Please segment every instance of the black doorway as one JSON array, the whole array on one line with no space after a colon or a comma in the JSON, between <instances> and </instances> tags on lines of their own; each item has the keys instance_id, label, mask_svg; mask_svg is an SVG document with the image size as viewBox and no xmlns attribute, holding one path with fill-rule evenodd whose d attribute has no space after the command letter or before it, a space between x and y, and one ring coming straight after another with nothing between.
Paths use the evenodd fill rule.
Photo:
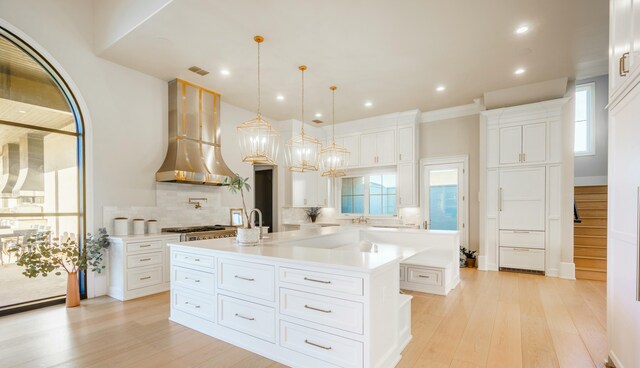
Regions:
<instances>
[{"instance_id":1,"label":"black doorway","mask_svg":"<svg viewBox=\"0 0 640 368\"><path fill-rule=\"evenodd\" d=\"M256 166L254 169L255 176L254 187L254 195L255 207L261 211L263 215L263 226L269 226L268 232L273 232L273 167L264 167ZM258 221L257 216L254 221Z\"/></svg>"}]
</instances>

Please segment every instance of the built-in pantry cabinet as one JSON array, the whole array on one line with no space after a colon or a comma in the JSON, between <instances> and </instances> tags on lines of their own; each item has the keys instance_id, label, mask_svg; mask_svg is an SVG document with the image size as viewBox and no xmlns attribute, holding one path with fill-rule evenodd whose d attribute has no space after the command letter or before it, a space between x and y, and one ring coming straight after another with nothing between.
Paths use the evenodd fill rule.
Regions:
<instances>
[{"instance_id":1,"label":"built-in pantry cabinet","mask_svg":"<svg viewBox=\"0 0 640 368\"><path fill-rule=\"evenodd\" d=\"M527 124L503 127L499 128L500 150L500 164L534 163L538 163L546 161L546 122L541 123Z\"/></svg>"},{"instance_id":2,"label":"built-in pantry cabinet","mask_svg":"<svg viewBox=\"0 0 640 368\"><path fill-rule=\"evenodd\" d=\"M640 0L610 0L610 29L609 34L610 40L609 87L610 104L616 104L640 79Z\"/></svg>"}]
</instances>

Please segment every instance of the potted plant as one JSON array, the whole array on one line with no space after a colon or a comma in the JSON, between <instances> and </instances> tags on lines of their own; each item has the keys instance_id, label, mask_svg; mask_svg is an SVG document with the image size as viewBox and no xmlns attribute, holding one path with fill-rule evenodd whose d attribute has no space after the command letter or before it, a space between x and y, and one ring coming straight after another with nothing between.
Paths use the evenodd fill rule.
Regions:
<instances>
[{"instance_id":1,"label":"potted plant","mask_svg":"<svg viewBox=\"0 0 640 368\"><path fill-rule=\"evenodd\" d=\"M314 224L321 211L321 207L310 207L306 209L305 212L307 216L311 221Z\"/></svg>"},{"instance_id":2,"label":"potted plant","mask_svg":"<svg viewBox=\"0 0 640 368\"><path fill-rule=\"evenodd\" d=\"M23 275L31 278L39 276L46 277L50 274L61 275L64 270L67 274L67 284L66 307L73 307L78 306L80 302L78 272L89 269L94 272L101 273L106 266L102 265L104 252L109 246L108 235L105 228L100 228L97 235L88 234L84 246L81 250L74 238L68 236L62 239L52 237L50 232L40 232L28 238L23 246L12 249L13 252L19 253L16 265L24 267Z\"/></svg>"},{"instance_id":3,"label":"potted plant","mask_svg":"<svg viewBox=\"0 0 640 368\"><path fill-rule=\"evenodd\" d=\"M465 261L466 267L473 268L475 267L477 254L476 256L477 251L468 249L461 247L462 251L466 259Z\"/></svg>"},{"instance_id":4,"label":"potted plant","mask_svg":"<svg viewBox=\"0 0 640 368\"><path fill-rule=\"evenodd\" d=\"M230 192L235 194L239 191L241 195L244 215L246 221L243 227L237 227L237 234L236 238L238 243L244 245L253 245L258 244L260 237L260 229L250 224L249 213L246 206L244 195L244 189L248 192L252 189L251 188L248 182L250 178L243 178L237 174L234 178L225 177L224 184L228 186Z\"/></svg>"}]
</instances>

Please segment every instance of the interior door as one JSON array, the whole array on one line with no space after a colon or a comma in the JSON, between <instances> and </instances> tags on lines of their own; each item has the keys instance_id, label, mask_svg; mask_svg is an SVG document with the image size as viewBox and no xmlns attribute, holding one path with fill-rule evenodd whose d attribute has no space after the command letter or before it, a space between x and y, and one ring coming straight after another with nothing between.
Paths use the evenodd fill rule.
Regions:
<instances>
[{"instance_id":1,"label":"interior door","mask_svg":"<svg viewBox=\"0 0 640 368\"><path fill-rule=\"evenodd\" d=\"M463 245L467 244L464 228L464 200L464 186L463 173L464 167L463 163L453 163L451 164L443 164L425 165L421 185L421 193L423 212L423 227L430 230L455 230L460 231L461 241Z\"/></svg>"},{"instance_id":2,"label":"interior door","mask_svg":"<svg viewBox=\"0 0 640 368\"><path fill-rule=\"evenodd\" d=\"M535 124L530 124L522 126L522 144L523 162L530 163L546 162L546 123L537 123Z\"/></svg>"},{"instance_id":3,"label":"interior door","mask_svg":"<svg viewBox=\"0 0 640 368\"><path fill-rule=\"evenodd\" d=\"M500 153L499 152L500 164L511 164L520 162L520 155L522 152L522 131L521 126L517 126L513 127L508 127L500 128L499 133L499 147Z\"/></svg>"},{"instance_id":4,"label":"interior door","mask_svg":"<svg viewBox=\"0 0 640 368\"><path fill-rule=\"evenodd\" d=\"M546 171L545 167L528 167L524 168L501 169L499 176L499 228L502 230L534 230L545 231L545 213Z\"/></svg>"}]
</instances>

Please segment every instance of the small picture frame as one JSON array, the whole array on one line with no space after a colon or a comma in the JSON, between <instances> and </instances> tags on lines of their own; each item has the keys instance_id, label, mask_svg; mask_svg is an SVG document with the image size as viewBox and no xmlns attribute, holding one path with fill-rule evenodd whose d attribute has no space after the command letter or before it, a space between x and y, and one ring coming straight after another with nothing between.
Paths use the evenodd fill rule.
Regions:
<instances>
[{"instance_id":1,"label":"small picture frame","mask_svg":"<svg viewBox=\"0 0 640 368\"><path fill-rule=\"evenodd\" d=\"M243 226L243 209L241 208L233 208L231 209L230 210L230 222L231 226L235 226L238 227Z\"/></svg>"}]
</instances>

